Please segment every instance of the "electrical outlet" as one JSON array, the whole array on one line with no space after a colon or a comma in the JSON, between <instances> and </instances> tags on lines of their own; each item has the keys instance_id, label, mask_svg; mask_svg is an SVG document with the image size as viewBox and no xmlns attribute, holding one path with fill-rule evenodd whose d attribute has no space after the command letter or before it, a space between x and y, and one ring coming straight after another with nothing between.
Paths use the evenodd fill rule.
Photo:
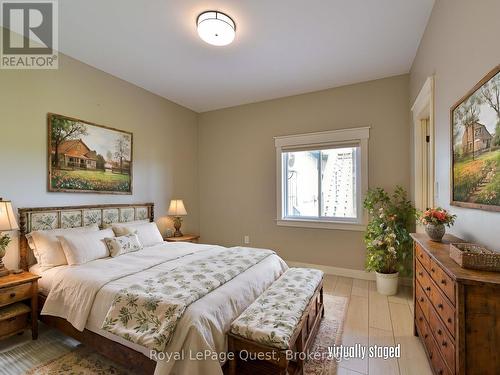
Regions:
<instances>
[{"instance_id":1,"label":"electrical outlet","mask_svg":"<svg viewBox=\"0 0 500 375\"><path fill-rule=\"evenodd\" d=\"M245 235L244 238L244 244L250 244L250 239L249 235Z\"/></svg>"}]
</instances>

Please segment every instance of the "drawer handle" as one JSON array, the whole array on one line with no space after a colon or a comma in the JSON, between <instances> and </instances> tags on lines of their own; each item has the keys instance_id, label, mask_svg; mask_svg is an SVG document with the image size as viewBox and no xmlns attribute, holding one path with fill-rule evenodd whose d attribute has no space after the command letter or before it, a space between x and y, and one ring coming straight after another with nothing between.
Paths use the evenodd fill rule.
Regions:
<instances>
[{"instance_id":1,"label":"drawer handle","mask_svg":"<svg viewBox=\"0 0 500 375\"><path fill-rule=\"evenodd\" d=\"M423 320L423 318L421 317L419 317L419 321L422 322Z\"/></svg>"},{"instance_id":2,"label":"drawer handle","mask_svg":"<svg viewBox=\"0 0 500 375\"><path fill-rule=\"evenodd\" d=\"M443 374L443 370L441 368L438 372L439 375L442 375Z\"/></svg>"},{"instance_id":3,"label":"drawer handle","mask_svg":"<svg viewBox=\"0 0 500 375\"><path fill-rule=\"evenodd\" d=\"M10 293L9 297L12 298L13 298L17 295L16 294L15 292L11 293Z\"/></svg>"},{"instance_id":4,"label":"drawer handle","mask_svg":"<svg viewBox=\"0 0 500 375\"><path fill-rule=\"evenodd\" d=\"M431 268L431 272L433 272L434 274L435 270L434 268L433 268Z\"/></svg>"},{"instance_id":5,"label":"drawer handle","mask_svg":"<svg viewBox=\"0 0 500 375\"><path fill-rule=\"evenodd\" d=\"M441 284L446 285L446 281L447 280L443 279L441 280Z\"/></svg>"},{"instance_id":6,"label":"drawer handle","mask_svg":"<svg viewBox=\"0 0 500 375\"><path fill-rule=\"evenodd\" d=\"M428 338L428 334L426 334L425 333L424 338Z\"/></svg>"},{"instance_id":7,"label":"drawer handle","mask_svg":"<svg viewBox=\"0 0 500 375\"><path fill-rule=\"evenodd\" d=\"M423 277L423 272L418 272L418 275L422 277Z\"/></svg>"},{"instance_id":8,"label":"drawer handle","mask_svg":"<svg viewBox=\"0 0 500 375\"><path fill-rule=\"evenodd\" d=\"M452 319L450 318L447 319L448 323L452 323Z\"/></svg>"},{"instance_id":9,"label":"drawer handle","mask_svg":"<svg viewBox=\"0 0 500 375\"><path fill-rule=\"evenodd\" d=\"M441 335L442 333L442 332L439 328L437 331L438 335Z\"/></svg>"},{"instance_id":10,"label":"drawer handle","mask_svg":"<svg viewBox=\"0 0 500 375\"><path fill-rule=\"evenodd\" d=\"M439 309L443 309L444 305L443 307L443 304L439 303L441 304L437 304L439 305L437 306Z\"/></svg>"},{"instance_id":11,"label":"drawer handle","mask_svg":"<svg viewBox=\"0 0 500 375\"><path fill-rule=\"evenodd\" d=\"M444 341L442 342L442 346L447 347L447 343L448 342Z\"/></svg>"},{"instance_id":12,"label":"drawer handle","mask_svg":"<svg viewBox=\"0 0 500 375\"><path fill-rule=\"evenodd\" d=\"M427 289L425 290L430 291L431 289L431 287L429 286L425 288Z\"/></svg>"},{"instance_id":13,"label":"drawer handle","mask_svg":"<svg viewBox=\"0 0 500 375\"><path fill-rule=\"evenodd\" d=\"M422 297L420 297L420 302L424 302L424 298Z\"/></svg>"},{"instance_id":14,"label":"drawer handle","mask_svg":"<svg viewBox=\"0 0 500 375\"><path fill-rule=\"evenodd\" d=\"M429 353L429 358L432 359L433 357L433 353L431 353L433 352Z\"/></svg>"}]
</instances>

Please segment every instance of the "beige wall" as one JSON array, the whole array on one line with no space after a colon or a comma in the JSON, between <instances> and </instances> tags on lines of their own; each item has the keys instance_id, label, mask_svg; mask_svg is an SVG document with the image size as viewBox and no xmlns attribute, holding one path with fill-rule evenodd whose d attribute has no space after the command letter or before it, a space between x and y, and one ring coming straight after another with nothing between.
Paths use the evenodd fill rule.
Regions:
<instances>
[{"instance_id":1,"label":"beige wall","mask_svg":"<svg viewBox=\"0 0 500 375\"><path fill-rule=\"evenodd\" d=\"M170 198L177 196L184 199L189 213L184 225L185 231L200 231L204 241L226 245L242 244L244 235L250 235L251 246L272 247L288 260L358 269L364 268L363 232L276 227L274 136L371 125L369 185L390 188L399 183L410 189L410 129L408 96L412 104L427 76L436 74L436 174L439 185L437 204L449 208L449 107L500 61L497 16L500 12L500 3L495 0L437 0L410 74L312 93L204 113L200 115L139 88L65 56L61 56L60 69L56 71L0 71L0 126L1 130L0 165L0 195L13 201L15 208L23 206L155 201L157 218L164 214ZM50 193L46 191L46 112L53 112L72 116L134 132L134 196ZM453 207L459 218L453 232L467 239L483 242L493 248L500 249L499 214ZM6 260L8 267L15 267L18 256L15 243L10 246Z\"/></svg>"},{"instance_id":2,"label":"beige wall","mask_svg":"<svg viewBox=\"0 0 500 375\"><path fill-rule=\"evenodd\" d=\"M488 245L493 249L500 250L500 213L454 207L450 207L450 124L449 113L451 106L471 89L487 72L500 63L499 26L500 2L496 0L437 0L411 70L410 89L411 104L416 97L426 78L430 75L435 75L436 165L436 180L439 186L436 204L448 208L459 216L452 232L467 240L476 241Z\"/></svg>"},{"instance_id":3,"label":"beige wall","mask_svg":"<svg viewBox=\"0 0 500 375\"><path fill-rule=\"evenodd\" d=\"M408 75L403 75L329 90L204 113L199 116L199 146L200 228L203 241L228 245L243 244L243 235L249 235L251 240L250 246L274 248L286 260L356 269L363 269L365 252L362 232L334 230L279 227L275 224L276 214L276 178L274 136L365 126L372 126L369 145L369 183L371 187L378 186L390 188L397 184L409 188L409 139L410 133L408 95Z\"/></svg>"},{"instance_id":4,"label":"beige wall","mask_svg":"<svg viewBox=\"0 0 500 375\"><path fill-rule=\"evenodd\" d=\"M184 199L189 215L185 221L185 230L198 232L197 135L197 114L162 98L68 57L61 56L59 71L0 71L0 196L12 200L15 208L34 206L71 205L106 203L152 202L156 203L156 217L165 216L169 199L175 196ZM129 131L134 132L134 194L130 196L87 194L49 193L46 188L47 170L47 127L46 120L47 112L54 112ZM8 267L16 268L18 259L17 242L9 246L5 260ZM162 230L166 224L165 220L160 220Z\"/></svg>"}]
</instances>

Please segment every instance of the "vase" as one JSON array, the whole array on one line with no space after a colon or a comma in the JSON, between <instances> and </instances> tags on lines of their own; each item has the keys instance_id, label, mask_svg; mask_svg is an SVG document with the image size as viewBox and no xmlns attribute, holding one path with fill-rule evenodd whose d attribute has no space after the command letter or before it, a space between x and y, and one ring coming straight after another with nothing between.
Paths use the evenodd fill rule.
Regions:
<instances>
[{"instance_id":1,"label":"vase","mask_svg":"<svg viewBox=\"0 0 500 375\"><path fill-rule=\"evenodd\" d=\"M432 241L441 242L443 237L445 233L445 228L444 224L429 224L425 225L425 231L429 237Z\"/></svg>"},{"instance_id":2,"label":"vase","mask_svg":"<svg viewBox=\"0 0 500 375\"><path fill-rule=\"evenodd\" d=\"M390 296L396 294L398 289L398 280L399 272L387 274L376 272L376 280L377 290L379 294Z\"/></svg>"}]
</instances>

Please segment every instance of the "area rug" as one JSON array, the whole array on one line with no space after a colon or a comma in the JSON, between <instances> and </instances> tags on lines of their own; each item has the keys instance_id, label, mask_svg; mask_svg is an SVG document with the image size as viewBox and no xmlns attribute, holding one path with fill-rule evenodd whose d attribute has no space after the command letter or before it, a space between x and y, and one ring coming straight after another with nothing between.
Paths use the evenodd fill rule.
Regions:
<instances>
[{"instance_id":1,"label":"area rug","mask_svg":"<svg viewBox=\"0 0 500 375\"><path fill-rule=\"evenodd\" d=\"M132 373L88 348L54 330L50 330L41 335L39 340L28 342L6 351L0 351L0 375L63 375L132 375ZM348 302L348 298L324 294L325 314L316 338L310 352L317 354L305 363L304 373L308 375L331 375L336 374L337 366L335 359L328 356L328 347L340 343L341 338L342 326L345 316Z\"/></svg>"},{"instance_id":2,"label":"area rug","mask_svg":"<svg viewBox=\"0 0 500 375\"><path fill-rule=\"evenodd\" d=\"M86 347L81 346L75 350L51 361L26 372L25 375L109 375L133 375L133 373L116 364Z\"/></svg>"},{"instance_id":3,"label":"area rug","mask_svg":"<svg viewBox=\"0 0 500 375\"><path fill-rule=\"evenodd\" d=\"M342 324L345 319L348 301L347 297L334 296L326 294L324 295L325 315L322 321L317 335L310 351L314 355L309 358L305 364L303 372L307 375L332 375L337 373L337 361L329 356L328 347L341 344Z\"/></svg>"},{"instance_id":4,"label":"area rug","mask_svg":"<svg viewBox=\"0 0 500 375\"><path fill-rule=\"evenodd\" d=\"M34 367L52 360L75 349L79 343L77 341L54 330L48 329L42 325L38 340L34 341L31 340L31 333L27 332L20 336L16 336L1 342L0 349L0 375L18 375L23 374L30 369Z\"/></svg>"}]
</instances>

